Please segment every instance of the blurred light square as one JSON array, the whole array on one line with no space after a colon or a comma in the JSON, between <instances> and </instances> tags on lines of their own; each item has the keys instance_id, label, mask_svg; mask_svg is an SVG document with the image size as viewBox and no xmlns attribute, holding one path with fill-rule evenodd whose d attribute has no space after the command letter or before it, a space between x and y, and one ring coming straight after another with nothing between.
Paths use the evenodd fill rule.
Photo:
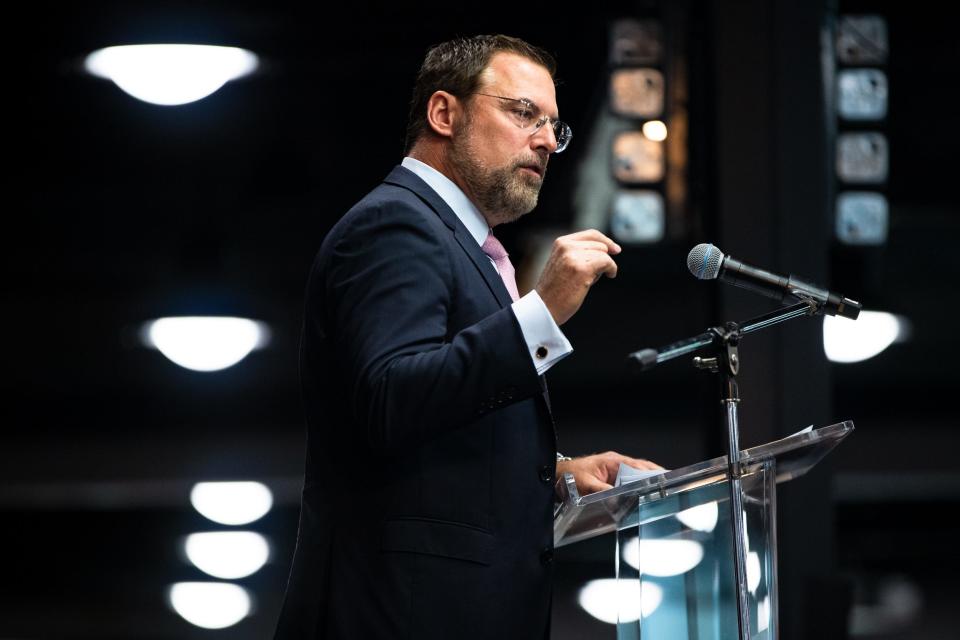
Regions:
<instances>
[{"instance_id":1,"label":"blurred light square","mask_svg":"<svg viewBox=\"0 0 960 640\"><path fill-rule=\"evenodd\" d=\"M638 131L621 132L615 136L612 147L613 157L613 169L614 177L619 181L626 184L656 182L662 180L664 175L664 158L663 143L651 140Z\"/></svg>"},{"instance_id":2,"label":"blurred light square","mask_svg":"<svg viewBox=\"0 0 960 640\"><path fill-rule=\"evenodd\" d=\"M888 201L882 193L858 191L850 191L839 194L837 198L836 227L836 236L841 242L851 245L879 245L886 241L888 226Z\"/></svg>"},{"instance_id":3,"label":"blurred light square","mask_svg":"<svg viewBox=\"0 0 960 640\"><path fill-rule=\"evenodd\" d=\"M839 62L846 65L882 64L886 62L889 51L889 47L886 21L881 15L844 15L840 17L836 39L836 55Z\"/></svg>"},{"instance_id":4,"label":"blurred light square","mask_svg":"<svg viewBox=\"0 0 960 640\"><path fill-rule=\"evenodd\" d=\"M649 119L661 117L664 107L664 98L665 90L663 74L659 70L651 68L616 69L610 76L610 102L612 110L620 116Z\"/></svg>"},{"instance_id":5,"label":"blurred light square","mask_svg":"<svg viewBox=\"0 0 960 640\"><path fill-rule=\"evenodd\" d=\"M883 71L876 69L854 69L850 70L841 70L838 75L838 111L840 116L848 120L859 121L881 120L886 117L888 105L888 84L886 75Z\"/></svg>"},{"instance_id":6,"label":"blurred light square","mask_svg":"<svg viewBox=\"0 0 960 640\"><path fill-rule=\"evenodd\" d=\"M638 65L658 63L662 59L663 42L662 27L659 21L653 20L619 19L615 21L611 28L609 58L612 65Z\"/></svg>"},{"instance_id":7,"label":"blurred light square","mask_svg":"<svg viewBox=\"0 0 960 640\"><path fill-rule=\"evenodd\" d=\"M873 184L885 182L888 176L889 154L889 146L885 135L878 132L858 132L841 134L838 138L837 145L837 175L843 181L853 183L869 183Z\"/></svg>"},{"instance_id":8,"label":"blurred light square","mask_svg":"<svg viewBox=\"0 0 960 640\"><path fill-rule=\"evenodd\" d=\"M665 209L663 196L655 190L621 190L615 195L610 224L611 233L618 242L632 244L648 244L663 240L665 229Z\"/></svg>"}]
</instances>

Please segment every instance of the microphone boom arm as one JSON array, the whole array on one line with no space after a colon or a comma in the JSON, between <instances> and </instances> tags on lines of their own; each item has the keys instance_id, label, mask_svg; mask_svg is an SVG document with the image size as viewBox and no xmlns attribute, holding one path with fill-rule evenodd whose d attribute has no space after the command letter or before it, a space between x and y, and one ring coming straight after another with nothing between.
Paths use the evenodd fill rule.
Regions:
<instances>
[{"instance_id":1,"label":"microphone boom arm","mask_svg":"<svg viewBox=\"0 0 960 640\"><path fill-rule=\"evenodd\" d=\"M695 352L705 347L714 345L727 329L713 327L706 332L690 338L671 343L658 349L641 349L628 355L628 360L639 365L639 371L646 371L661 363ZM798 317L817 314L820 310L820 303L811 297L803 301L736 324L741 335L760 330Z\"/></svg>"}]
</instances>

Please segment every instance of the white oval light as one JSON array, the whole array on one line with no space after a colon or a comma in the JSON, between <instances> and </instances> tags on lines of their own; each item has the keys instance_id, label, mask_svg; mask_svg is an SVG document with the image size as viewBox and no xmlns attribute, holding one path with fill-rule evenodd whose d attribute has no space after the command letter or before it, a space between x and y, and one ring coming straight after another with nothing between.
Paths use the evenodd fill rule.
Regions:
<instances>
[{"instance_id":1,"label":"white oval light","mask_svg":"<svg viewBox=\"0 0 960 640\"><path fill-rule=\"evenodd\" d=\"M662 601L662 590L658 585L644 581L641 587L640 579L599 579L588 582L580 591L578 597L578 604L593 617L608 624L626 623L638 620L641 616L648 617L655 611Z\"/></svg>"},{"instance_id":2,"label":"white oval light","mask_svg":"<svg viewBox=\"0 0 960 640\"><path fill-rule=\"evenodd\" d=\"M637 538L633 538L624 545L622 553L624 561L632 567L644 574L663 577L683 574L696 566L703 558L703 547L699 542L687 540L641 540Z\"/></svg>"},{"instance_id":3,"label":"white oval light","mask_svg":"<svg viewBox=\"0 0 960 640\"><path fill-rule=\"evenodd\" d=\"M228 82L253 72L259 64L258 57L252 52L234 47L181 44L148 44L144 45L114 46L95 51L86 57L84 65L88 73L111 80L126 93L145 102L164 106L181 105L199 100L211 94Z\"/></svg>"},{"instance_id":4,"label":"white oval light","mask_svg":"<svg viewBox=\"0 0 960 640\"><path fill-rule=\"evenodd\" d=\"M746 570L748 589L751 593L755 593L761 581L761 568L759 554L751 550L747 555Z\"/></svg>"},{"instance_id":5,"label":"white oval light","mask_svg":"<svg viewBox=\"0 0 960 640\"><path fill-rule=\"evenodd\" d=\"M169 590L169 602L174 611L191 624L207 629L221 629L234 625L248 615L251 609L251 599L249 594L244 588L230 583L198 582L185 582L172 585Z\"/></svg>"},{"instance_id":6,"label":"white oval light","mask_svg":"<svg viewBox=\"0 0 960 640\"><path fill-rule=\"evenodd\" d=\"M265 324L249 319L233 317L221 317L183 316L162 318L146 323L142 332L143 341L148 346L156 348L171 361L187 369L204 372L221 370L236 364L255 349L264 347L269 341L269 330Z\"/></svg>"},{"instance_id":7,"label":"white oval light","mask_svg":"<svg viewBox=\"0 0 960 640\"><path fill-rule=\"evenodd\" d=\"M642 126L642 132L645 137L653 141L664 141L667 137L667 127L661 120L651 120L646 122Z\"/></svg>"},{"instance_id":8,"label":"white oval light","mask_svg":"<svg viewBox=\"0 0 960 640\"><path fill-rule=\"evenodd\" d=\"M686 509L676 514L677 518L688 527L694 530L706 532L712 532L715 528L718 521L718 506L716 502L711 502Z\"/></svg>"},{"instance_id":9,"label":"white oval light","mask_svg":"<svg viewBox=\"0 0 960 640\"><path fill-rule=\"evenodd\" d=\"M828 359L834 362L847 363L862 361L876 356L892 344L905 338L908 328L908 323L905 318L890 313L873 311L861 311L856 321L832 316L824 316L823 329L823 339L824 351Z\"/></svg>"},{"instance_id":10,"label":"white oval light","mask_svg":"<svg viewBox=\"0 0 960 640\"><path fill-rule=\"evenodd\" d=\"M197 568L214 577L225 579L237 579L246 577L258 571L269 559L269 546L266 539L258 533L246 531L218 531L190 534L185 540L184 549L188 558Z\"/></svg>"},{"instance_id":11,"label":"white oval light","mask_svg":"<svg viewBox=\"0 0 960 640\"><path fill-rule=\"evenodd\" d=\"M191 503L197 511L212 521L227 525L244 525L259 519L269 511L273 502L272 494L268 487L258 482L245 481L243 482L200 482L193 487L190 497Z\"/></svg>"}]
</instances>

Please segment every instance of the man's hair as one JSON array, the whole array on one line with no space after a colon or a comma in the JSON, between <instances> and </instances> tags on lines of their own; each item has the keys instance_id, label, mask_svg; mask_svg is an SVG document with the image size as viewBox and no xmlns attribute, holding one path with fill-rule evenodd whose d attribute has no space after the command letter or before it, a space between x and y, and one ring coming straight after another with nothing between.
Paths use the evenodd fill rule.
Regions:
<instances>
[{"instance_id":1,"label":"man's hair","mask_svg":"<svg viewBox=\"0 0 960 640\"><path fill-rule=\"evenodd\" d=\"M404 153L408 154L416 142L429 129L426 112L429 99L437 90L444 90L460 98L467 98L479 88L481 74L487 67L495 53L508 52L525 57L547 69L552 79L556 72L556 61L550 53L521 39L504 35L480 35L468 38L458 38L432 46L428 51L416 79L411 100L407 127Z\"/></svg>"}]
</instances>

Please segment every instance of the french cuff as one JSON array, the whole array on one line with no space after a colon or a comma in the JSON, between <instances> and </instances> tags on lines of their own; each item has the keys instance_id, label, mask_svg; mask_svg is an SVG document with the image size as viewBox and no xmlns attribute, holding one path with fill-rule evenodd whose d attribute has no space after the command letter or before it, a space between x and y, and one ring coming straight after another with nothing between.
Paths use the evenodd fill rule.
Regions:
<instances>
[{"instance_id":1,"label":"french cuff","mask_svg":"<svg viewBox=\"0 0 960 640\"><path fill-rule=\"evenodd\" d=\"M558 361L570 354L574 349L552 317L536 290L532 290L511 305L525 339L532 362L538 374L543 374Z\"/></svg>"}]
</instances>

